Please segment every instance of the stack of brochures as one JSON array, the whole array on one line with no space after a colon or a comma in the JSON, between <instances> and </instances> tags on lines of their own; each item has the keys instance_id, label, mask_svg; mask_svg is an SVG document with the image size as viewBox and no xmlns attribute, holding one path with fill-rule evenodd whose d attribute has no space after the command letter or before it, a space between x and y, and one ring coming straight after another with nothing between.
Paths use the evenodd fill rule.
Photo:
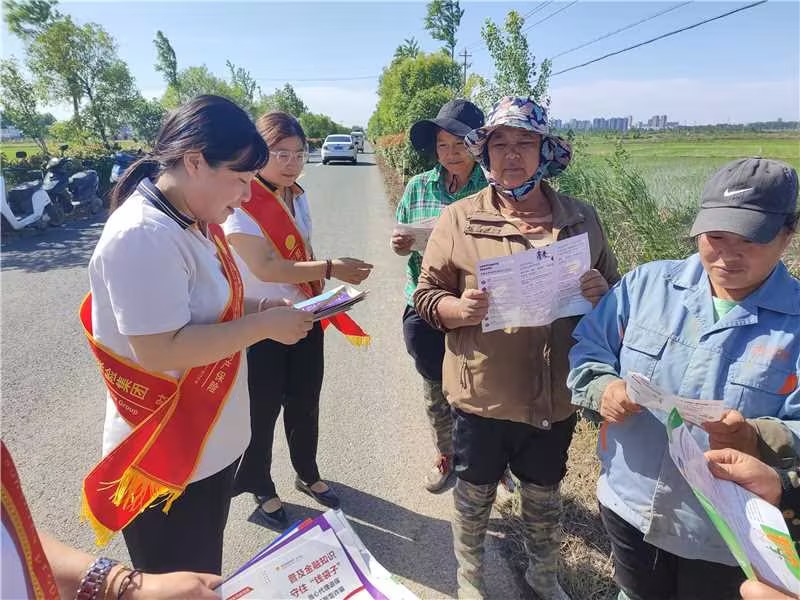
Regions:
<instances>
[{"instance_id":1,"label":"stack of brochures","mask_svg":"<svg viewBox=\"0 0 800 600\"><path fill-rule=\"evenodd\" d=\"M366 298L367 292L358 290L346 285L341 285L319 295L294 305L294 308L305 311L314 313L314 321L318 321L335 315L347 311L355 305Z\"/></svg>"},{"instance_id":2,"label":"stack of brochures","mask_svg":"<svg viewBox=\"0 0 800 600\"><path fill-rule=\"evenodd\" d=\"M223 600L254 599L290 599L294 598L312 600L361 599L411 600L417 598L377 562L358 537L340 510L330 510L314 519L308 519L290 528L223 582L217 590Z\"/></svg>"}]
</instances>

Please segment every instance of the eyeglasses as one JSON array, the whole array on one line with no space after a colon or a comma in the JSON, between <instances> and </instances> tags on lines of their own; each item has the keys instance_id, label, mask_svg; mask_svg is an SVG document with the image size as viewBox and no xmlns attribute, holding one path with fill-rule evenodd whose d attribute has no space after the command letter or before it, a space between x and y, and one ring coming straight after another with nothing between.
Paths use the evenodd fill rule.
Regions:
<instances>
[{"instance_id":1,"label":"eyeglasses","mask_svg":"<svg viewBox=\"0 0 800 600\"><path fill-rule=\"evenodd\" d=\"M303 150L303 151L294 152L285 150L270 152L269 156L271 160L273 157L280 165L288 165L293 160L300 163L305 163L309 155L308 151Z\"/></svg>"}]
</instances>

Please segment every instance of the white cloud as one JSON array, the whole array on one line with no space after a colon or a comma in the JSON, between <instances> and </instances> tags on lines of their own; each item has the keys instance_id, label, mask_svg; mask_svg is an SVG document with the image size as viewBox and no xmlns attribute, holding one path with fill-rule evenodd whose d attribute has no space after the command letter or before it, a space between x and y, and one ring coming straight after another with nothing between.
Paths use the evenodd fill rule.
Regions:
<instances>
[{"instance_id":1,"label":"white cloud","mask_svg":"<svg viewBox=\"0 0 800 600\"><path fill-rule=\"evenodd\" d=\"M371 88L356 89L333 86L298 86L294 88L298 95L306 104L311 112L325 114L329 116L335 121L347 126L354 125L366 126L368 121L374 110L378 100L376 90Z\"/></svg>"},{"instance_id":2,"label":"white cloud","mask_svg":"<svg viewBox=\"0 0 800 600\"><path fill-rule=\"evenodd\" d=\"M600 80L577 85L559 86L556 82L551 88L551 115L559 119L623 116L633 115L635 121L646 120L654 114L667 114L671 121L679 121L684 124L735 123L773 120L780 117L786 120L800 120L800 83L796 80L766 81L718 81L678 78L654 80Z\"/></svg>"}]
</instances>

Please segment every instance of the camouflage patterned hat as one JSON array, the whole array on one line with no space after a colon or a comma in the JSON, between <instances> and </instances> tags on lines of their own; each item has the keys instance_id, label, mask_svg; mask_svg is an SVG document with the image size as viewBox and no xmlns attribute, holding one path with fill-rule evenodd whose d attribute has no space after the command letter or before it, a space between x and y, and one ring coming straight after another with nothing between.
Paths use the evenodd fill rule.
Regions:
<instances>
[{"instance_id":1,"label":"camouflage patterned hat","mask_svg":"<svg viewBox=\"0 0 800 600\"><path fill-rule=\"evenodd\" d=\"M567 142L561 138L550 134L545 109L529 98L507 96L500 99L493 107L484 126L474 129L465 136L466 146L483 168L489 182L501 192L516 199L528 193L542 178L556 176L565 170L571 160L571 148ZM501 126L505 126L525 129L542 136L539 166L536 172L528 181L512 191L506 189L491 178L488 152L486 144L494 130Z\"/></svg>"}]
</instances>

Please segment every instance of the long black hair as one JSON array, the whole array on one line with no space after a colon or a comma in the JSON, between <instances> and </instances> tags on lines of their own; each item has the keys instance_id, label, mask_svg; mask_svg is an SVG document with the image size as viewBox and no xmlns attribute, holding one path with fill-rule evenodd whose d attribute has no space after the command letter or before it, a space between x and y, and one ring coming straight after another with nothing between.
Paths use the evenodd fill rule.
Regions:
<instances>
[{"instance_id":1,"label":"long black hair","mask_svg":"<svg viewBox=\"0 0 800 600\"><path fill-rule=\"evenodd\" d=\"M224 163L232 170L242 172L258 171L268 162L268 147L246 112L229 99L212 95L203 95L195 98L177 108L166 117L151 153L132 164L124 173L113 190L111 201L112 210L119 206L135 189L143 178L154 178L164 171L179 163L187 152L200 152L212 168Z\"/></svg>"}]
</instances>

